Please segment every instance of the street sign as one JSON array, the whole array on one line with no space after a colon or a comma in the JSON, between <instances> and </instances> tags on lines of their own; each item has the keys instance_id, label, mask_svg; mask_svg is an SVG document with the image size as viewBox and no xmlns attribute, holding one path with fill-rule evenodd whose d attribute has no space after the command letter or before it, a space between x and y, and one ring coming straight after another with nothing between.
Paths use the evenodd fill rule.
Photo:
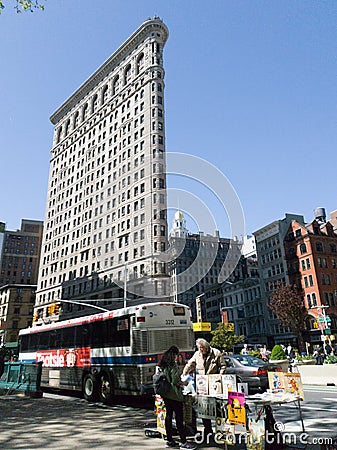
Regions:
<instances>
[{"instance_id":1,"label":"street sign","mask_svg":"<svg viewBox=\"0 0 337 450\"><path fill-rule=\"evenodd\" d=\"M331 335L331 329L330 328L326 328L325 330L325 334L327 335Z\"/></svg>"},{"instance_id":2,"label":"street sign","mask_svg":"<svg viewBox=\"0 0 337 450\"><path fill-rule=\"evenodd\" d=\"M209 322L195 322L197 323L193 323L193 330L194 332L203 331L211 331L211 323Z\"/></svg>"},{"instance_id":3,"label":"street sign","mask_svg":"<svg viewBox=\"0 0 337 450\"><path fill-rule=\"evenodd\" d=\"M326 316L326 321L327 323L331 323L331 318L328 316Z\"/></svg>"},{"instance_id":4,"label":"street sign","mask_svg":"<svg viewBox=\"0 0 337 450\"><path fill-rule=\"evenodd\" d=\"M325 321L324 317L320 317L316 320L319 322L325 322Z\"/></svg>"},{"instance_id":5,"label":"street sign","mask_svg":"<svg viewBox=\"0 0 337 450\"><path fill-rule=\"evenodd\" d=\"M226 324L227 331L234 332L234 323L232 322L230 322Z\"/></svg>"}]
</instances>

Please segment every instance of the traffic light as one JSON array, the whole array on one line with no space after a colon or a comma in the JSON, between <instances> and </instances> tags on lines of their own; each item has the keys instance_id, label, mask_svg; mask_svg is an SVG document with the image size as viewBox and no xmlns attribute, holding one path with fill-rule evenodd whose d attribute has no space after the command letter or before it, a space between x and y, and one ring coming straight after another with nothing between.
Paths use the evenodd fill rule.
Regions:
<instances>
[{"instance_id":1,"label":"traffic light","mask_svg":"<svg viewBox=\"0 0 337 450\"><path fill-rule=\"evenodd\" d=\"M54 314L59 314L59 305L55 304L57 303L53 303L48 306L48 313L49 315Z\"/></svg>"}]
</instances>

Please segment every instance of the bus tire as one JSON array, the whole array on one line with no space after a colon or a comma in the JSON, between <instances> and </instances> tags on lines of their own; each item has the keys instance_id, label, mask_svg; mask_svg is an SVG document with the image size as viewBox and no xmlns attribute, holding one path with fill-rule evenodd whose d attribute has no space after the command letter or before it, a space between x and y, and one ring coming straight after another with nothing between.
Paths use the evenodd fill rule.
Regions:
<instances>
[{"instance_id":1,"label":"bus tire","mask_svg":"<svg viewBox=\"0 0 337 450\"><path fill-rule=\"evenodd\" d=\"M97 380L94 375L90 374L86 374L84 377L83 384L83 395L86 400L92 402L97 400L97 389L98 385Z\"/></svg>"},{"instance_id":2,"label":"bus tire","mask_svg":"<svg viewBox=\"0 0 337 450\"><path fill-rule=\"evenodd\" d=\"M111 401L114 395L114 385L112 376L109 373L105 372L101 372L99 378L99 393L100 401L104 403Z\"/></svg>"}]
</instances>

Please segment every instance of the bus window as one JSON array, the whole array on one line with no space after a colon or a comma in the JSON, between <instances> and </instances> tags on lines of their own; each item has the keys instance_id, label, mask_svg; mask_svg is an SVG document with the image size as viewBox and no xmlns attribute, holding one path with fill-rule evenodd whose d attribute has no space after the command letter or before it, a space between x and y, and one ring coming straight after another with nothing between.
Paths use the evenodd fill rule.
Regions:
<instances>
[{"instance_id":1,"label":"bus window","mask_svg":"<svg viewBox=\"0 0 337 450\"><path fill-rule=\"evenodd\" d=\"M35 342L36 347L35 348L36 350L41 349L41 350L50 348L49 347L49 334L48 332L44 332L37 335L32 335L32 336Z\"/></svg>"},{"instance_id":2,"label":"bus window","mask_svg":"<svg viewBox=\"0 0 337 450\"><path fill-rule=\"evenodd\" d=\"M77 327L67 327L62 330L61 348L73 348L75 345L75 328Z\"/></svg>"},{"instance_id":3,"label":"bus window","mask_svg":"<svg viewBox=\"0 0 337 450\"><path fill-rule=\"evenodd\" d=\"M90 346L90 330L89 325L85 325L81 326L76 326L75 345L77 347L86 347Z\"/></svg>"}]
</instances>

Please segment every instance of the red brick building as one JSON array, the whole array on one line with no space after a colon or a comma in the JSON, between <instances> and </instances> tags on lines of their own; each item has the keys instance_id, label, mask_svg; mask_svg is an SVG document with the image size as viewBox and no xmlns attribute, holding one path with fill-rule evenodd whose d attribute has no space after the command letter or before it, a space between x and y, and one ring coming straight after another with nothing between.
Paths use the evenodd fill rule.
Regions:
<instances>
[{"instance_id":1,"label":"red brick building","mask_svg":"<svg viewBox=\"0 0 337 450\"><path fill-rule=\"evenodd\" d=\"M323 334L327 334L327 340L330 336L333 342L337 331L337 233L333 226L333 222L325 221L325 217L320 216L308 224L301 224L296 221L291 222L284 242L286 254L287 265L290 284L295 285L302 290L305 305L308 311L307 327L311 343L319 343ZM321 331L327 324L324 316L331 318L331 336L328 331Z\"/></svg>"}]
</instances>

